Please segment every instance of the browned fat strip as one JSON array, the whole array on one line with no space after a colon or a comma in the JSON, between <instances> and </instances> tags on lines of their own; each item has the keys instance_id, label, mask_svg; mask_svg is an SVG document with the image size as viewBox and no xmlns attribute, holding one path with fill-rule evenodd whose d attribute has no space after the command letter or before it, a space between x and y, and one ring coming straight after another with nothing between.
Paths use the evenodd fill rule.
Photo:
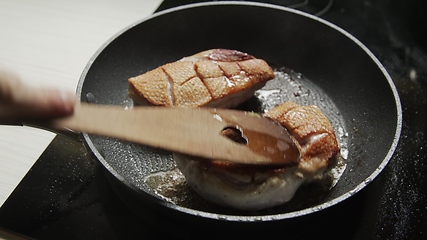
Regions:
<instances>
[{"instance_id":1,"label":"browned fat strip","mask_svg":"<svg viewBox=\"0 0 427 240\"><path fill-rule=\"evenodd\" d=\"M212 50L207 50L182 59L182 60L187 61L192 61L205 59L206 60L210 60L222 62L229 62L242 61L251 59L255 59L255 57L246 53L241 52L236 50L222 49L210 49Z\"/></svg>"},{"instance_id":2,"label":"browned fat strip","mask_svg":"<svg viewBox=\"0 0 427 240\"><path fill-rule=\"evenodd\" d=\"M212 60L222 61L223 62L242 61L252 59L254 59L254 57L250 55L249 54L234 50L220 49L216 49L218 50L213 50L211 54L209 54L209 58Z\"/></svg>"}]
</instances>

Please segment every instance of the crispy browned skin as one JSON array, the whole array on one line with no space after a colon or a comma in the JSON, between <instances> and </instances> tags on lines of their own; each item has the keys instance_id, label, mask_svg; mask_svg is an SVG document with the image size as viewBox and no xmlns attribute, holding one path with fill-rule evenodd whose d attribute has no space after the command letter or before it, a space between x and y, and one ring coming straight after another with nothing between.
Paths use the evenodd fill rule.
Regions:
<instances>
[{"instance_id":1,"label":"crispy browned skin","mask_svg":"<svg viewBox=\"0 0 427 240\"><path fill-rule=\"evenodd\" d=\"M321 170L327 167L332 159L335 157L339 150L338 143L334 131L330 122L317 106L300 106L293 102L285 102L264 114L265 117L268 117L278 122L288 129L295 139L301 155L300 159L299 168L304 171L313 172Z\"/></svg>"},{"instance_id":2,"label":"crispy browned skin","mask_svg":"<svg viewBox=\"0 0 427 240\"><path fill-rule=\"evenodd\" d=\"M274 72L264 60L254 58L253 56L235 50L219 49L214 49L202 52L189 57L184 58L176 62L169 63L143 74L129 79L129 94L135 102L140 103L148 102L153 105L172 106L195 107L203 106L215 101L219 101L224 98L241 91L248 90L254 91L254 88L260 88L269 80L274 78Z\"/></svg>"}]
</instances>

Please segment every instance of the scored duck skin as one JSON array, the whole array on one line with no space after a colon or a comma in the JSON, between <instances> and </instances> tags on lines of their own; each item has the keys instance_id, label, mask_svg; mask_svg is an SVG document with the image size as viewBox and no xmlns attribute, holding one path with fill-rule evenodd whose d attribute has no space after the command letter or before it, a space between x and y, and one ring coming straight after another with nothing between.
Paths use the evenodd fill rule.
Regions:
<instances>
[{"instance_id":1,"label":"scored duck skin","mask_svg":"<svg viewBox=\"0 0 427 240\"><path fill-rule=\"evenodd\" d=\"M304 172L313 173L321 171L329 166L331 160L335 157L339 150L339 148L335 133L330 122L317 106L301 106L293 102L286 102L278 106L263 114L263 116L272 119L288 129L296 144L300 152L299 169Z\"/></svg>"},{"instance_id":2,"label":"scored duck skin","mask_svg":"<svg viewBox=\"0 0 427 240\"><path fill-rule=\"evenodd\" d=\"M256 58L248 54L234 50L222 49L213 49L198 53L175 62L166 64L148 72L132 78L128 79L129 85L129 94L136 104L148 104L163 106L198 107L204 106L228 108L235 107L253 96L254 92L264 86L267 81L274 78L274 72L271 68L264 60Z\"/></svg>"}]
</instances>

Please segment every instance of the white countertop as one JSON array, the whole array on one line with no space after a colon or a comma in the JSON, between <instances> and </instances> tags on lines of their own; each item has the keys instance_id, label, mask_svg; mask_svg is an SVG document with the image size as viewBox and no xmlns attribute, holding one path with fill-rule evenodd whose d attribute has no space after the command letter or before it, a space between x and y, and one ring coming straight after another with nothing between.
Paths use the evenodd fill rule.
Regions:
<instances>
[{"instance_id":1,"label":"white countertop","mask_svg":"<svg viewBox=\"0 0 427 240\"><path fill-rule=\"evenodd\" d=\"M75 91L80 75L91 57L108 39L125 27L152 14L160 4L162 0L105 0L101 1L91 0L58 1L50 0L15 0L0 0L0 66L17 72L24 80L37 84L51 85ZM28 127L6 126L0 126L0 207L50 143L55 135L49 132Z\"/></svg>"}]
</instances>

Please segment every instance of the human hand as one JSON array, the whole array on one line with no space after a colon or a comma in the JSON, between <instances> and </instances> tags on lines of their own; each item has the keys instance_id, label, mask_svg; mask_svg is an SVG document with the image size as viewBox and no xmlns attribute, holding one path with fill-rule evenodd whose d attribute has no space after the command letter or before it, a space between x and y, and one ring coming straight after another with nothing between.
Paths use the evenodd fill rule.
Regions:
<instances>
[{"instance_id":1,"label":"human hand","mask_svg":"<svg viewBox=\"0 0 427 240\"><path fill-rule=\"evenodd\" d=\"M33 87L22 81L17 76L10 72L0 69L0 124L20 124L33 121L47 120L71 114L73 112L76 99L75 94L65 91L57 89L37 86Z\"/></svg>"}]
</instances>

